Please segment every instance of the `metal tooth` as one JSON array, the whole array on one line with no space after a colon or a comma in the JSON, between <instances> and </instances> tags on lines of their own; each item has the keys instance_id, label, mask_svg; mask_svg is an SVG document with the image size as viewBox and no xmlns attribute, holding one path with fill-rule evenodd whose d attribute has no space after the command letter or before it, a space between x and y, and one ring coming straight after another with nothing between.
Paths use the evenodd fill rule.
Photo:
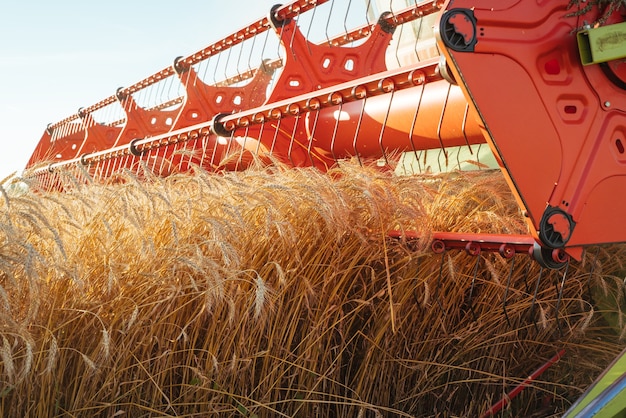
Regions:
<instances>
[{"instance_id":1,"label":"metal tooth","mask_svg":"<svg viewBox=\"0 0 626 418\"><path fill-rule=\"evenodd\" d=\"M511 257L511 264L508 276L502 303L503 307L503 312L507 322L509 326L513 327L512 326L510 319L508 315L507 306L507 299L510 286L513 272L515 264L515 257Z\"/></svg>"},{"instance_id":2,"label":"metal tooth","mask_svg":"<svg viewBox=\"0 0 626 418\"><path fill-rule=\"evenodd\" d=\"M363 98L358 120L353 141L353 153L356 157L359 165L362 165L361 157L358 151L357 146L357 140L365 112L365 109L367 101L367 95L365 91Z\"/></svg>"},{"instance_id":3,"label":"metal tooth","mask_svg":"<svg viewBox=\"0 0 626 418\"><path fill-rule=\"evenodd\" d=\"M435 291L435 300L437 303L443 315L445 316L445 310L441 301L440 296L441 283L443 274L443 269L445 258L446 252L445 247L444 249L441 253L441 258L438 276Z\"/></svg>"},{"instance_id":4,"label":"metal tooth","mask_svg":"<svg viewBox=\"0 0 626 418\"><path fill-rule=\"evenodd\" d=\"M539 332L539 327L537 324L537 320L535 317L535 308L537 301L537 294L539 291L539 286L541 283L541 278L543 275L543 266L539 266L539 275L537 278L537 283L535 286L535 291L533 294L533 299L531 305L530 303L529 315L531 318L535 327L535 331Z\"/></svg>"},{"instance_id":5,"label":"metal tooth","mask_svg":"<svg viewBox=\"0 0 626 418\"><path fill-rule=\"evenodd\" d=\"M560 338L563 334L560 323L559 312L560 306L562 299L565 282L567 276L570 263L568 258L565 267L560 284L560 286L558 289L558 296L556 305L555 309L556 313L555 314L555 318Z\"/></svg>"},{"instance_id":6,"label":"metal tooth","mask_svg":"<svg viewBox=\"0 0 626 418\"><path fill-rule=\"evenodd\" d=\"M589 271L588 277L586 283L587 290L589 302L593 305L593 296L591 290L591 280L595 271L596 264L600 250L600 246L597 246L596 249Z\"/></svg>"},{"instance_id":7,"label":"metal tooth","mask_svg":"<svg viewBox=\"0 0 626 418\"><path fill-rule=\"evenodd\" d=\"M476 261L473 270L472 280L467 302L474 321L477 317L473 304L473 295L479 267L480 262L482 258L480 250L476 256Z\"/></svg>"}]
</instances>

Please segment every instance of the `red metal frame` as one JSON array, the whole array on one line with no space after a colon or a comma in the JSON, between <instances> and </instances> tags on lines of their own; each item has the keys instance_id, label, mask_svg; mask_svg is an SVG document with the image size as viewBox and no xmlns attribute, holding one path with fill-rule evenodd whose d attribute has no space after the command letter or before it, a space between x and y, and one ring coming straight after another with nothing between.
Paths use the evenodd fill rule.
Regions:
<instances>
[{"instance_id":1,"label":"red metal frame","mask_svg":"<svg viewBox=\"0 0 626 418\"><path fill-rule=\"evenodd\" d=\"M485 252L498 253L505 258L511 258L518 254L531 256L542 265L549 268L559 268L569 261L569 255L560 249L550 250L539 246L535 238L531 235L468 233L446 232L433 232L431 238L431 250L435 253L440 254L449 250L457 250L466 251L469 255L477 256ZM422 237L414 231L401 231L395 230L388 233L389 237L409 241L419 241Z\"/></svg>"},{"instance_id":2,"label":"red metal frame","mask_svg":"<svg viewBox=\"0 0 626 418\"><path fill-rule=\"evenodd\" d=\"M442 79L437 67L437 60L431 60L410 67L387 71L305 94L275 103L268 104L233 114L220 115L217 119L162 134L136 140L126 144L95 152L40 168L31 170L32 174L46 172L51 168L56 169L80 163L87 164L101 161L108 158L119 157L121 152L125 155L142 154L152 149L209 136L219 132L226 136L244 135L253 126L259 127L265 124L273 126L280 120L285 120L351 103L374 98L413 89L422 89L423 84L440 83ZM457 142L448 145L465 145L468 126L465 126L466 133L459 131ZM422 145L441 147L435 129L429 142ZM403 132L405 147L410 147L411 143L406 132ZM466 124L472 124L469 119ZM411 125L410 120L407 125Z\"/></svg>"},{"instance_id":3,"label":"red metal frame","mask_svg":"<svg viewBox=\"0 0 626 418\"><path fill-rule=\"evenodd\" d=\"M584 245L626 241L626 222L621 221L626 209L626 195L620 192L626 188L626 92L607 77L600 65L581 66L576 40L575 29L596 19L598 11L593 6L587 14L577 17L567 8L567 2L503 0L456 0L447 4L438 26L438 38L454 75L480 120L489 143L502 164L503 171L522 208L535 237L549 248L564 248L571 255L579 259Z\"/></svg>"},{"instance_id":4,"label":"red metal frame","mask_svg":"<svg viewBox=\"0 0 626 418\"><path fill-rule=\"evenodd\" d=\"M497 252L505 258L510 258L517 254L528 254L532 255L533 249L536 242L533 237L528 235L496 234L457 233L447 232L434 232L430 238L432 239L431 248L435 253L441 253L448 250L465 250L468 254L476 256L483 252ZM402 239L409 241L419 241L422 237L414 231L404 231L394 230L387 233L391 238Z\"/></svg>"}]
</instances>

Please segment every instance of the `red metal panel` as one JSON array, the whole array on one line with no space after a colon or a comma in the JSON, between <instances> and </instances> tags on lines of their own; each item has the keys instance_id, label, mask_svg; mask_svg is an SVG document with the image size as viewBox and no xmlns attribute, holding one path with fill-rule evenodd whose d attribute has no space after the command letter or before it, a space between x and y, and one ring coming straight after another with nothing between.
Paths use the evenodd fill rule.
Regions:
<instances>
[{"instance_id":1,"label":"red metal panel","mask_svg":"<svg viewBox=\"0 0 626 418\"><path fill-rule=\"evenodd\" d=\"M576 29L585 21L594 21L598 12L593 6L587 15L577 17L567 7L567 2L529 1L488 1L459 0L448 3L439 25L439 38L453 72L481 119L490 144L502 162L504 171L526 214L533 231L547 247L564 248L572 255L579 255L583 245L626 241L626 223L621 219L626 210L626 198L621 191L626 189L626 155L624 150L626 127L626 91L608 78L599 65L582 67L576 41Z\"/></svg>"}]
</instances>

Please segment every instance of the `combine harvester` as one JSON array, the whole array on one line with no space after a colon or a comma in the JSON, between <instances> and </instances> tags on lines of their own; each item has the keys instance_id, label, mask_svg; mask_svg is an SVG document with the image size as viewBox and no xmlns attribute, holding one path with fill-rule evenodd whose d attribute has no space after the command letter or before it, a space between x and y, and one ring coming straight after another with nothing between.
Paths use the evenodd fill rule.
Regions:
<instances>
[{"instance_id":1,"label":"combine harvester","mask_svg":"<svg viewBox=\"0 0 626 418\"><path fill-rule=\"evenodd\" d=\"M527 221L529 236L434 233L432 251L464 250L473 255L490 250L508 258L525 252L545 267L558 269L581 257L586 246L626 241L626 198L622 192L626 187L626 9L617 2L489 0L408 1L399 9L386 2L376 20L372 2L363 2L361 20L353 25L350 3L321 0L298 0L285 5L275 5L266 17L189 56L176 58L172 65L48 127L29 161L24 176L36 190L64 190L76 183L121 181L119 174L129 170L141 177L190 171L199 166L209 171L244 170L253 163L280 163L295 167L312 166L324 171L348 158L388 165L402 153L402 163L414 171L429 172L490 166L489 160L501 169ZM602 409L601 401L611 402L624 377L608 382L607 396L594 394L595 404L578 407ZM334 23L346 29L337 36L327 34ZM322 13L327 13L326 28L318 23ZM392 236L419 237L392 231Z\"/></svg>"}]
</instances>

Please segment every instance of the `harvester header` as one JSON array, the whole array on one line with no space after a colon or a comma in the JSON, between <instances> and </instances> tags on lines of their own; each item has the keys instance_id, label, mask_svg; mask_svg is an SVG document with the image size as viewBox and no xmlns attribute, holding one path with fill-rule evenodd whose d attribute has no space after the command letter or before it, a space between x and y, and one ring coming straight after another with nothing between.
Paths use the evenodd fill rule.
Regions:
<instances>
[{"instance_id":1,"label":"harvester header","mask_svg":"<svg viewBox=\"0 0 626 418\"><path fill-rule=\"evenodd\" d=\"M620 221L626 202L620 191L626 186L626 68L621 40L624 17L620 8L581 7L573 2L471 1L421 1L397 10L379 10L371 4L347 7L338 35L329 35L332 17L339 15L334 2L302 0L272 7L267 16L188 56L175 58L172 65L48 127L29 161L25 175L36 189L61 190L86 181L115 181L124 171L162 176L201 168L209 171L244 170L256 163L328 169L347 159L378 161L381 166L396 166L399 157L415 171L426 173L468 168L500 167L527 219L534 257L547 267L561 267L571 256L579 260L585 246L626 241L626 223ZM459 236L457 242L491 242L494 238L469 235ZM325 28L314 17L327 12ZM314 34L323 33L319 42L311 40ZM354 8L362 21L350 17Z\"/></svg>"}]
</instances>

